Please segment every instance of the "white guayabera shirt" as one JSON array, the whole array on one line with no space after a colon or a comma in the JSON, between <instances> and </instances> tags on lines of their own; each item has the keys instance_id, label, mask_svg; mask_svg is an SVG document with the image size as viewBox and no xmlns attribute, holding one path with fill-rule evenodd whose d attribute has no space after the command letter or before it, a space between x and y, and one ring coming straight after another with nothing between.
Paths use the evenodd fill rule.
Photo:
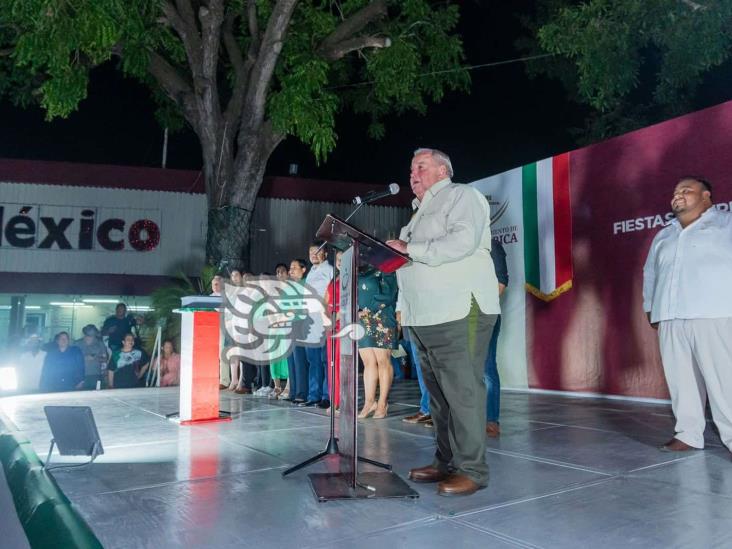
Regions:
<instances>
[{"instance_id":1,"label":"white guayabera shirt","mask_svg":"<svg viewBox=\"0 0 732 549\"><path fill-rule=\"evenodd\" d=\"M651 313L651 322L679 319L712 318L732 318L732 214L712 207L702 214L700 218L685 228L675 219L666 227L657 233L651 245L643 271L643 297L644 311Z\"/></svg>"},{"instance_id":2,"label":"white guayabera shirt","mask_svg":"<svg viewBox=\"0 0 732 549\"><path fill-rule=\"evenodd\" d=\"M332 266L329 262L325 261L317 265L313 265L306 276L305 282L316 290L321 297L324 297L328 286L333 277L334 270Z\"/></svg>"},{"instance_id":3,"label":"white guayabera shirt","mask_svg":"<svg viewBox=\"0 0 732 549\"><path fill-rule=\"evenodd\" d=\"M497 279L490 254L491 246L490 213L488 202L479 191L467 185L455 184L448 177L434 184L425 194L421 202L415 200L417 210L407 226L401 228L400 239L408 242L407 250L412 262L397 271L399 290L397 309L401 314L401 323L406 326L423 326L440 324L465 318L469 314L472 297L476 299L481 311L486 314L500 314Z\"/></svg>"}]
</instances>

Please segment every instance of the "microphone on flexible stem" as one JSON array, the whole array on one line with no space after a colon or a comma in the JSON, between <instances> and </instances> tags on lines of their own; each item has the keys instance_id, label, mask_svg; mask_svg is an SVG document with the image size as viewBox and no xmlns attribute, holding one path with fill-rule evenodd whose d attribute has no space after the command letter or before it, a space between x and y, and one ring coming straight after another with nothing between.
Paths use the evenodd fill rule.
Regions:
<instances>
[{"instance_id":1,"label":"microphone on flexible stem","mask_svg":"<svg viewBox=\"0 0 732 549\"><path fill-rule=\"evenodd\" d=\"M394 195L399 194L400 188L397 183L391 183L386 190L380 191L373 191L368 193L363 197L357 196L353 199L353 203L359 205L374 202L383 198Z\"/></svg>"}]
</instances>

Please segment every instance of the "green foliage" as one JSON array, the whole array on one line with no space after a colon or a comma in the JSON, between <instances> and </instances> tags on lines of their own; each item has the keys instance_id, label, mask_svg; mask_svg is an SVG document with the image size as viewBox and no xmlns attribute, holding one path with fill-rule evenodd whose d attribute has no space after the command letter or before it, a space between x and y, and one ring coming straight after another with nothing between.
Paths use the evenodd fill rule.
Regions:
<instances>
[{"instance_id":1,"label":"green foliage","mask_svg":"<svg viewBox=\"0 0 732 549\"><path fill-rule=\"evenodd\" d=\"M171 339L179 343L181 327L179 314L172 312L181 307L181 298L190 295L206 295L210 292L211 282L216 272L215 267L205 265L199 278L190 278L181 271L173 283L155 290L151 295L151 300L153 312L146 316L145 323L149 326L161 326L163 331L163 339Z\"/></svg>"},{"instance_id":2,"label":"green foliage","mask_svg":"<svg viewBox=\"0 0 732 549\"><path fill-rule=\"evenodd\" d=\"M649 67L655 67L653 100L676 108L693 91L704 73L719 65L729 58L732 45L732 0L589 0L573 5L558 8L556 0L550 0L555 10L538 32L539 43L547 51L558 54L572 61L577 71L577 89L580 96L600 111L612 111L638 87Z\"/></svg>"},{"instance_id":3,"label":"green foliage","mask_svg":"<svg viewBox=\"0 0 732 549\"><path fill-rule=\"evenodd\" d=\"M459 17L457 3L426 0L389 0L389 17L369 22L357 35L390 38L390 48L360 48L335 61L326 59L318 47L344 20L368 4L370 0L300 0L290 23L269 92L267 114L278 131L295 136L308 145L320 161L336 146L335 114L347 106L372 118L371 135L379 138L385 130L382 120L388 113L412 110L424 113L428 102L441 100L447 90L467 90L469 83L468 72L459 69L463 60L462 43L454 32ZM157 120L172 128L183 126L179 106L157 87L148 72L152 52L166 59L189 84L194 80L181 39L164 20L161 0L6 0L0 14L0 50L10 48L12 55L0 57L0 94L8 95L21 105L35 99L43 106L49 119L68 116L86 95L90 69L119 55L121 71L149 85L160 107ZM235 16L234 33L244 57L252 40L246 18L245 0L226 1L227 15ZM219 47L219 89L222 106L232 97L234 80L232 64L223 46ZM275 3L271 0L257 0L259 30L263 33Z\"/></svg>"}]
</instances>

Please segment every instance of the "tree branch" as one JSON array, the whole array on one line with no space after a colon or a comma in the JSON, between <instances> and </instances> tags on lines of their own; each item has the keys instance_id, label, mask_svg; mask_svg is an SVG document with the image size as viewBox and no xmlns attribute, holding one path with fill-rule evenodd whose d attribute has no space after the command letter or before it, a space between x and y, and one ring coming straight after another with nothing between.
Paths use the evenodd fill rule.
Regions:
<instances>
[{"instance_id":1,"label":"tree branch","mask_svg":"<svg viewBox=\"0 0 732 549\"><path fill-rule=\"evenodd\" d=\"M195 103L193 91L190 85L168 61L156 52L150 52L150 62L148 66L148 71L165 92L171 100L179 106L186 120L189 122L197 133L200 128L200 122Z\"/></svg>"},{"instance_id":2,"label":"tree branch","mask_svg":"<svg viewBox=\"0 0 732 549\"><path fill-rule=\"evenodd\" d=\"M260 141L262 145L263 154L265 158L269 158L275 149L284 139L285 135L281 133L275 132L273 125L271 120L266 120L262 126Z\"/></svg>"},{"instance_id":3,"label":"tree branch","mask_svg":"<svg viewBox=\"0 0 732 549\"><path fill-rule=\"evenodd\" d=\"M161 4L163 12L167 21L181 38L192 74L194 79L201 78L200 70L202 62L201 57L201 38L195 25L195 21L187 22L180 14L176 8L169 1L165 0ZM187 5L191 9L189 0L177 0L180 5Z\"/></svg>"},{"instance_id":4,"label":"tree branch","mask_svg":"<svg viewBox=\"0 0 732 549\"><path fill-rule=\"evenodd\" d=\"M234 34L234 25L236 18L236 13L231 12L226 18L223 30L223 40L226 51L233 68L235 77L233 86L231 92L231 96L224 115L225 122L232 128L235 120L240 114L243 102L248 73L251 68L252 62L244 61L241 50Z\"/></svg>"},{"instance_id":5,"label":"tree branch","mask_svg":"<svg viewBox=\"0 0 732 549\"><path fill-rule=\"evenodd\" d=\"M251 129L258 126L263 122L267 93L279 55L282 49L284 37L289 25L290 21L298 0L278 0L271 14L265 31L263 35L258 54L249 78L249 84L245 100L244 110L248 113L247 120L242 120L242 124L247 124Z\"/></svg>"},{"instance_id":6,"label":"tree branch","mask_svg":"<svg viewBox=\"0 0 732 549\"><path fill-rule=\"evenodd\" d=\"M247 16L249 32L251 37L252 43L258 43L260 39L258 22L257 13L256 0L248 0L247 7Z\"/></svg>"},{"instance_id":7,"label":"tree branch","mask_svg":"<svg viewBox=\"0 0 732 549\"><path fill-rule=\"evenodd\" d=\"M190 0L175 0L176 5L178 14L185 23L190 29L197 30L197 28L194 10Z\"/></svg>"},{"instance_id":8,"label":"tree branch","mask_svg":"<svg viewBox=\"0 0 732 549\"><path fill-rule=\"evenodd\" d=\"M204 77L215 85L222 28L224 20L224 0L211 0L208 7L202 6L199 11L199 16L202 26L202 73Z\"/></svg>"},{"instance_id":9,"label":"tree branch","mask_svg":"<svg viewBox=\"0 0 732 549\"><path fill-rule=\"evenodd\" d=\"M352 51L359 50L363 48L386 48L391 46L391 40L389 37L367 36L359 36L353 38L344 40L327 48L320 48L320 53L322 57L329 61L334 61L340 59Z\"/></svg>"},{"instance_id":10,"label":"tree branch","mask_svg":"<svg viewBox=\"0 0 732 549\"><path fill-rule=\"evenodd\" d=\"M324 40L318 49L319 53L333 48L339 43L349 39L362 30L370 23L383 18L388 15L386 0L374 0L348 17L327 37Z\"/></svg>"}]
</instances>

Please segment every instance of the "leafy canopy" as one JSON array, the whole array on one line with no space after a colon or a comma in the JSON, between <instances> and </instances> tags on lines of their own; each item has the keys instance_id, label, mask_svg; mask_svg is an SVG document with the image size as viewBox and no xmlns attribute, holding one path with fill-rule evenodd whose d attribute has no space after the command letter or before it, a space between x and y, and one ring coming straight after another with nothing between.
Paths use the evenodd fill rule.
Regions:
<instances>
[{"instance_id":1,"label":"leafy canopy","mask_svg":"<svg viewBox=\"0 0 732 549\"><path fill-rule=\"evenodd\" d=\"M578 93L583 99L602 111L615 110L646 77L644 71L653 70L653 102L676 108L693 92L706 72L729 59L732 48L732 0L588 0L559 7L567 2L548 1L555 10L538 32L539 42L545 50L568 58L576 65Z\"/></svg>"},{"instance_id":2,"label":"leafy canopy","mask_svg":"<svg viewBox=\"0 0 732 549\"><path fill-rule=\"evenodd\" d=\"M358 36L381 40L381 47L358 47L339 57L325 54L323 45L342 23L369 4L369 0L300 0L295 7L268 91L266 115L278 133L296 136L310 147L320 160L336 146L335 114L347 105L371 118L370 133L376 138L384 134L383 118L387 113L409 110L424 112L428 101L439 101L447 90L468 89L469 73L459 68L463 59L462 41L454 33L459 17L457 4L424 0L387 0L388 16L377 18L358 31ZM151 56L160 56L193 88L196 73L181 37L165 15L165 0L5 0L6 8L0 11L0 73L0 92L22 106L37 100L46 111L48 119L69 116L85 97L91 69L115 58L124 73L149 85L160 107L158 117L165 126L180 127L186 114L168 89L164 92L150 73ZM228 0L224 3L225 17L220 26L229 24L234 38L246 61L252 45L261 35L278 3L273 0ZM235 75L235 66L222 38L217 50L217 92L222 112L232 97L242 93ZM189 6L201 33L203 12L215 1L176 0L176 7ZM248 17L251 4L257 9L254 21Z\"/></svg>"}]
</instances>

